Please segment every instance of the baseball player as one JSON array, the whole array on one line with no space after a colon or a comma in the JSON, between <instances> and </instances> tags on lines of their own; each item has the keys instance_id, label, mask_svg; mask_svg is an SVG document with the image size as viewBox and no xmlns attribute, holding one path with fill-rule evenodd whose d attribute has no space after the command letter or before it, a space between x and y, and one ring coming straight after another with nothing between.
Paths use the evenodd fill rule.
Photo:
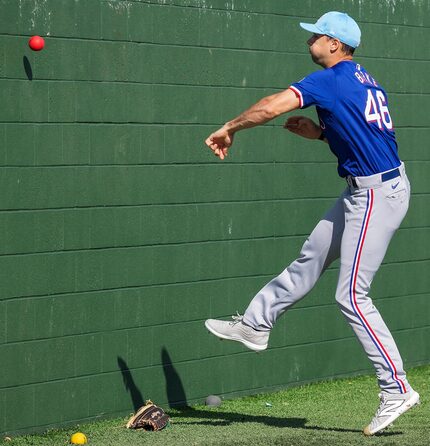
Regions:
<instances>
[{"instance_id":1,"label":"baseball player","mask_svg":"<svg viewBox=\"0 0 430 446\"><path fill-rule=\"evenodd\" d=\"M403 413L419 402L419 395L411 387L407 379L400 354L390 332L368 294L372 280L382 262L390 241L406 214L409 202L410 188L404 165L399 159L392 118L389 111L386 92L364 68L353 60L353 52L360 44L361 32L356 22L346 14L334 11L325 14L314 24L300 23L301 27L313 34L307 42L312 60L324 68L291 85L287 90L264 98L208 137L205 144L222 160L226 157L237 131L263 124L280 115L296 109L316 106L319 124L303 116L290 116L283 127L302 137L326 142L338 160L338 174L348 182L346 189L318 224L305 242L298 258L259 291L250 303L243 316L233 316L233 321L206 320L205 325L209 331L220 338L239 341L251 350L260 351L267 349L270 331L279 317L309 292L322 274L335 259L340 258L340 270L335 298L341 311L354 331L375 369L381 391L379 408L368 426L364 428L364 435L372 435L384 429Z\"/></svg>"}]
</instances>

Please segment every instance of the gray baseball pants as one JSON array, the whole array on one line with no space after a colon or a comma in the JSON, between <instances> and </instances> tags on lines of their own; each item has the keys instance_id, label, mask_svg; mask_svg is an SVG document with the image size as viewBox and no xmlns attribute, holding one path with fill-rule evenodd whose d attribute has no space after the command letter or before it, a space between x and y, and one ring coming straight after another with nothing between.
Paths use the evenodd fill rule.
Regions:
<instances>
[{"instance_id":1,"label":"gray baseball pants","mask_svg":"<svg viewBox=\"0 0 430 446\"><path fill-rule=\"evenodd\" d=\"M336 296L336 300L343 314L351 326L376 370L379 385L382 390L391 393L404 393L410 390L399 351L390 332L368 294L374 276L382 262L391 238L400 225L408 209L410 193L410 186L403 164L399 167L400 176L382 182L382 174L354 178L355 184L349 179L350 184L334 205L317 225L304 244L297 260L290 264L281 274L265 285L253 299L245 312L243 320L245 324L262 331L269 331L281 315L302 298L312 289L323 272L334 260L340 257L340 268Z\"/></svg>"}]
</instances>

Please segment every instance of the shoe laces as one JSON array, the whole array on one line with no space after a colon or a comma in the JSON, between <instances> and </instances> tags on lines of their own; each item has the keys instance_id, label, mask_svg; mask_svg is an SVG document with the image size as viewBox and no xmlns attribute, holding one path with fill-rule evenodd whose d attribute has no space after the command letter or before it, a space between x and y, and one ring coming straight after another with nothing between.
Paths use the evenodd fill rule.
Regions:
<instances>
[{"instance_id":1,"label":"shoe laces","mask_svg":"<svg viewBox=\"0 0 430 446\"><path fill-rule=\"evenodd\" d=\"M232 326L233 326L239 323L241 323L243 319L243 315L240 315L238 310L236 315L232 315L232 319L234 319L230 322L228 323Z\"/></svg>"},{"instance_id":2,"label":"shoe laces","mask_svg":"<svg viewBox=\"0 0 430 446\"><path fill-rule=\"evenodd\" d=\"M383 409L386 401L386 395L383 393L379 393L378 396L380 399L380 403L378 408L375 414L375 417L378 417L380 413Z\"/></svg>"}]
</instances>

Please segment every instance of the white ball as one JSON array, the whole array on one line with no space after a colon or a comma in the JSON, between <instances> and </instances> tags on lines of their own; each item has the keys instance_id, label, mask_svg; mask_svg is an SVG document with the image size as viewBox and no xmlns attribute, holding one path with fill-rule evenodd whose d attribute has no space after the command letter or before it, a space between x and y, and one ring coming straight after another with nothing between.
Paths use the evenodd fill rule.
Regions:
<instances>
[{"instance_id":1,"label":"white ball","mask_svg":"<svg viewBox=\"0 0 430 446\"><path fill-rule=\"evenodd\" d=\"M222 402L221 398L215 395L210 395L206 398L205 403L207 406L216 407L220 406Z\"/></svg>"}]
</instances>

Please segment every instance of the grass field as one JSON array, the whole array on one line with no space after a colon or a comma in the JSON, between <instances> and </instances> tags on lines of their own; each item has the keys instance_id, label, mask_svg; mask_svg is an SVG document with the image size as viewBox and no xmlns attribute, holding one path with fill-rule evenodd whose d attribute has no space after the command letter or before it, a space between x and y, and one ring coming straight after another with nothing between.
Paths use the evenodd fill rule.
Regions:
<instances>
[{"instance_id":1,"label":"grass field","mask_svg":"<svg viewBox=\"0 0 430 446\"><path fill-rule=\"evenodd\" d=\"M89 446L174 445L283 445L300 446L323 445L428 446L430 442L430 406L428 402L430 366L414 368L409 371L409 379L413 387L420 393L422 404L399 418L392 427L382 434L368 438L363 436L362 429L371 419L378 405L378 391L374 376L368 376L307 385L279 392L226 401L218 408L198 406L168 411L172 418L172 426L160 432L131 431L124 428L125 419L116 419L77 426L71 429L49 431L45 435L16 437L6 444L17 445L48 445L56 446L67 445L71 434L79 430L87 435Z\"/></svg>"}]
</instances>

